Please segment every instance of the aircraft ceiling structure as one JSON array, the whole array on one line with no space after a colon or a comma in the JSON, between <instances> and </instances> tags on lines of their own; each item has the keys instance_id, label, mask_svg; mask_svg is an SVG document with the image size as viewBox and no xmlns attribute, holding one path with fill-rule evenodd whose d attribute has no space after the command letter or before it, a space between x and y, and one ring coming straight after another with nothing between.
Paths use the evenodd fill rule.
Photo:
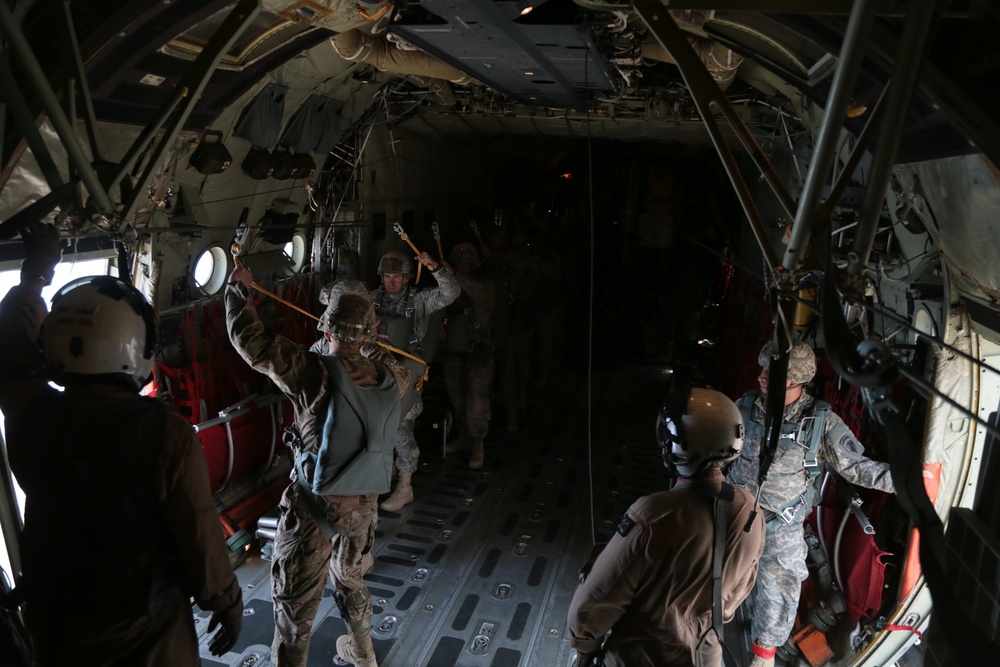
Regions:
<instances>
[{"instance_id":1,"label":"aircraft ceiling structure","mask_svg":"<svg viewBox=\"0 0 1000 667\"><path fill-rule=\"evenodd\" d=\"M329 58L328 37L357 29L407 49L415 46L476 79L473 84L456 85L453 104L413 104L407 115L423 121L423 130L451 134L526 134L708 144L708 135L699 129L701 117L671 55L655 44L645 23L630 3L592 0L549 0L533 4L520 0L421 0L397 6L387 2L347 3L334 0L306 3L329 11L322 18L293 0L264 0L260 13L217 62L182 125L188 131L204 130L254 86L296 69L299 55L321 51L336 75L357 66ZM784 133L816 132L817 120L807 115L810 103L825 106L852 5L851 0L820 0L809 4L785 0L674 0L664 4L749 126L774 130L777 121L790 123ZM235 4L224 0L121 0L113 3L74 3L74 17L97 120L142 126L155 123L198 55ZM990 158L987 171L1000 162L1000 92L993 82L1000 80L1000 9L988 2L941 2L926 47L913 52L925 57L916 98L902 119L897 164L919 164L981 152ZM1000 275L976 237L996 232L981 221L993 200L980 194L972 210L954 208L954 200L921 194L931 219L963 218L960 222L932 226L931 233L958 275L977 276L969 292L995 306L1000 294ZM881 0L852 96L859 113L844 125L857 135L895 70L895 54L905 47L903 28L909 2ZM34 3L40 18L28 13L24 31L56 88L72 76L66 42L45 18L59 18L60 3ZM409 77L381 76L419 85L420 71ZM361 4L371 7L373 14L358 14ZM723 52L704 48L705 44L721 45ZM494 101L481 105L485 90Z\"/></svg>"}]
</instances>

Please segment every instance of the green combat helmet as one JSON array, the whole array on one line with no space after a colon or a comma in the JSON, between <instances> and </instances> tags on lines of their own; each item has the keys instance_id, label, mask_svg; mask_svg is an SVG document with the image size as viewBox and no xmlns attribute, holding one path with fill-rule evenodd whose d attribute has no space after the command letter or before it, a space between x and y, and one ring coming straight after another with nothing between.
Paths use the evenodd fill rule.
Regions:
<instances>
[{"instance_id":1,"label":"green combat helmet","mask_svg":"<svg viewBox=\"0 0 1000 667\"><path fill-rule=\"evenodd\" d=\"M789 354L787 374L787 379L798 385L807 383L815 376L817 368L815 354L811 347L804 343L795 341ZM773 341L768 341L761 350L758 357L758 363L763 368L769 367L771 359Z\"/></svg>"},{"instance_id":2,"label":"green combat helmet","mask_svg":"<svg viewBox=\"0 0 1000 667\"><path fill-rule=\"evenodd\" d=\"M321 318L317 328L338 340L358 344L371 342L375 341L376 318L373 306L369 299L355 294L332 295L331 300Z\"/></svg>"}]
</instances>

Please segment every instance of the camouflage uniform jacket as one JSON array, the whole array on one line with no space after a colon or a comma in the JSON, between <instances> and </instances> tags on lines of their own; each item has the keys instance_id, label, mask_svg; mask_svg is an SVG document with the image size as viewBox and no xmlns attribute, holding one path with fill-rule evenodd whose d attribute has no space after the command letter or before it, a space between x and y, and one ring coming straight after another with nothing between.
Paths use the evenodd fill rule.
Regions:
<instances>
[{"instance_id":1,"label":"camouflage uniform jacket","mask_svg":"<svg viewBox=\"0 0 1000 667\"><path fill-rule=\"evenodd\" d=\"M405 317L411 320L413 329L410 344L417 345L424 339L427 333L430 316L434 313L443 309L456 300L462 291L454 275L443 267L431 273L439 283L436 287L424 289L408 288L396 295L387 294L382 286L373 291L372 297L378 319L390 317Z\"/></svg>"},{"instance_id":2,"label":"camouflage uniform jacket","mask_svg":"<svg viewBox=\"0 0 1000 667\"><path fill-rule=\"evenodd\" d=\"M247 288L240 284L230 284L226 291L227 328L233 345L242 358L255 370L268 376L293 403L294 421L306 451L316 452L321 439L329 393L328 384L330 379L319 354L282 336L266 332L252 299L248 298ZM377 369L370 359L376 359L386 365L394 377L401 395L407 390L410 384L409 374L393 355L377 344L361 345L359 351L341 349L336 355L344 365L353 381L360 386L374 386L378 383Z\"/></svg>"},{"instance_id":3,"label":"camouflage uniform jacket","mask_svg":"<svg viewBox=\"0 0 1000 667\"><path fill-rule=\"evenodd\" d=\"M864 456L864 448L840 417L832 411L827 411L817 465L828 463L849 482L868 488L894 493L894 489L889 470L889 464L872 460ZM761 506L775 513L793 505L801 498L811 501L808 472L804 463L807 442L796 446L777 450L761 493ZM729 474L730 481L756 494L758 487L759 456L763 438L763 426L765 418L765 396L758 391L750 391L739 402L753 400L746 436L741 454ZM784 423L798 424L811 413L815 399L804 393L797 401L784 408Z\"/></svg>"}]
</instances>

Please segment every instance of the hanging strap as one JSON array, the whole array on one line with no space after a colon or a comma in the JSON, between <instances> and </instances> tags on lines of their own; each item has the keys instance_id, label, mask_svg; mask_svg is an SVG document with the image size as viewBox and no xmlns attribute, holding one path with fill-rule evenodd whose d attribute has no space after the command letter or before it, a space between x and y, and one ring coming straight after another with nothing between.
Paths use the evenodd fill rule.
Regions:
<instances>
[{"instance_id":1,"label":"hanging strap","mask_svg":"<svg viewBox=\"0 0 1000 667\"><path fill-rule=\"evenodd\" d=\"M723 483L717 495L711 487L695 484L677 490L691 490L713 500L712 596L712 625L701 637L696 648L696 667L702 667L701 647L710 632L714 631L725 654L729 653L725 646L723 635L724 626L722 596L722 583L726 533L729 521L729 512L731 503L735 495L734 487L728 483ZM735 664L730 655L729 664Z\"/></svg>"}]
</instances>

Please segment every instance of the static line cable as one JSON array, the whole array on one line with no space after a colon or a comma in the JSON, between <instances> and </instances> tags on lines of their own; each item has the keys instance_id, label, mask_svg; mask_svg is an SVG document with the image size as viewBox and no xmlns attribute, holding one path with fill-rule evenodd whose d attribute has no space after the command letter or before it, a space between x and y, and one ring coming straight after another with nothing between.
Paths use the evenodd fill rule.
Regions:
<instances>
[{"instance_id":1,"label":"static line cable","mask_svg":"<svg viewBox=\"0 0 1000 667\"><path fill-rule=\"evenodd\" d=\"M593 431L593 356L594 320L594 267L595 263L594 252L595 241L594 234L595 229L592 138L590 119L590 105L587 101L586 110L588 177L589 229L589 257L588 316L587 369L587 439L589 490L588 497L590 505L591 537L593 542L596 542L596 528L594 494L594 472L592 435ZM590 52L588 46L584 63L585 81L585 90L589 90L589 62Z\"/></svg>"}]
</instances>

